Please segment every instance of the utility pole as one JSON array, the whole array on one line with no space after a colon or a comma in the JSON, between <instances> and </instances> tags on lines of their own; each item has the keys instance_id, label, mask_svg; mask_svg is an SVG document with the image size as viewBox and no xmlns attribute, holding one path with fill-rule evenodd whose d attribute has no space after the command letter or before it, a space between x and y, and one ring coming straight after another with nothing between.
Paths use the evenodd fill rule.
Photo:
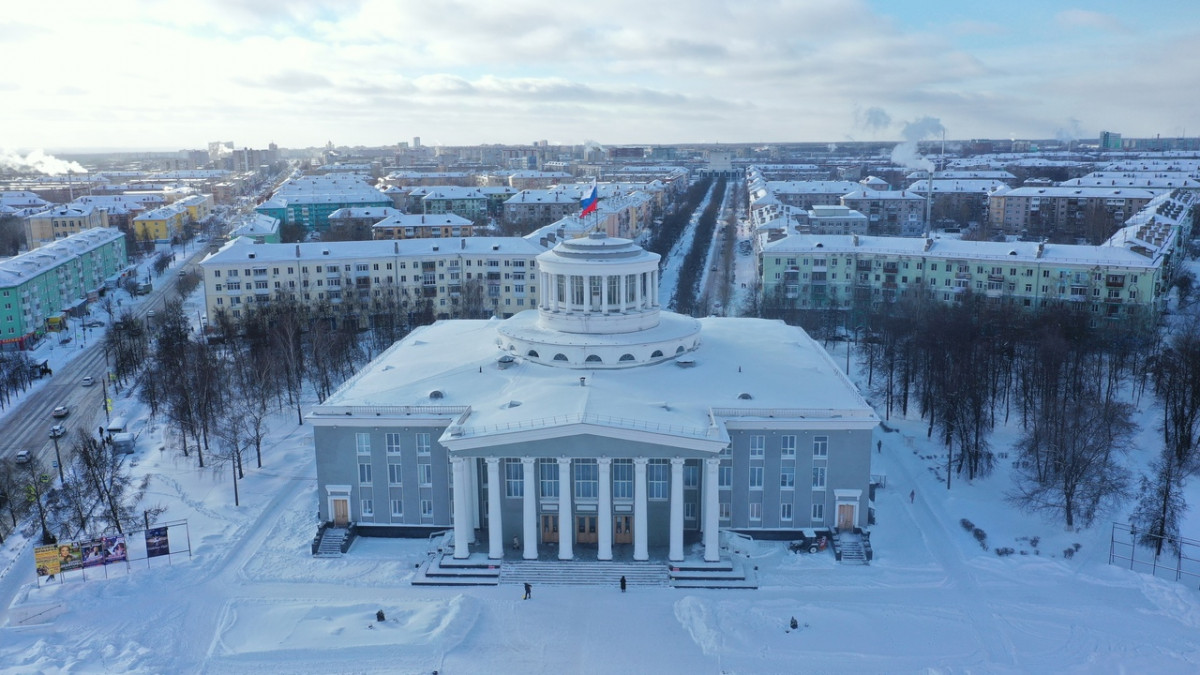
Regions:
<instances>
[{"instance_id":1,"label":"utility pole","mask_svg":"<svg viewBox=\"0 0 1200 675\"><path fill-rule=\"evenodd\" d=\"M103 397L102 404L106 417L106 423L111 421L109 400L107 394L107 386L106 377L101 377L102 389L102 393Z\"/></svg>"},{"instance_id":2,"label":"utility pole","mask_svg":"<svg viewBox=\"0 0 1200 675\"><path fill-rule=\"evenodd\" d=\"M57 466L60 479L60 486L64 485L65 483L63 464L61 458L59 444L57 435L51 437L52 438L55 450Z\"/></svg>"}]
</instances>

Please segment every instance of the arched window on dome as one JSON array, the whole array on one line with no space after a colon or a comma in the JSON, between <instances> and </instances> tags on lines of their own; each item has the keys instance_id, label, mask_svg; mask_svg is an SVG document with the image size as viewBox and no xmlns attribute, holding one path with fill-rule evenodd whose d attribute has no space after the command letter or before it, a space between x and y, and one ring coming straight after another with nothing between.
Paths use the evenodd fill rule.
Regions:
<instances>
[{"instance_id":1,"label":"arched window on dome","mask_svg":"<svg viewBox=\"0 0 1200 675\"><path fill-rule=\"evenodd\" d=\"M553 358L554 361L568 361L568 359L566 355L561 353L557 353Z\"/></svg>"},{"instance_id":2,"label":"arched window on dome","mask_svg":"<svg viewBox=\"0 0 1200 675\"><path fill-rule=\"evenodd\" d=\"M630 361L634 361L635 357L631 354L626 353L622 355L618 360L622 362Z\"/></svg>"},{"instance_id":3,"label":"arched window on dome","mask_svg":"<svg viewBox=\"0 0 1200 675\"><path fill-rule=\"evenodd\" d=\"M597 355L593 354L586 357L585 362L588 363L602 363L602 358Z\"/></svg>"},{"instance_id":4,"label":"arched window on dome","mask_svg":"<svg viewBox=\"0 0 1200 675\"><path fill-rule=\"evenodd\" d=\"M651 358L659 358L664 356L663 352L660 350L656 350L652 353Z\"/></svg>"},{"instance_id":5,"label":"arched window on dome","mask_svg":"<svg viewBox=\"0 0 1200 675\"><path fill-rule=\"evenodd\" d=\"M539 358L539 353L535 350L529 350L527 353L527 357L536 359Z\"/></svg>"},{"instance_id":6,"label":"arched window on dome","mask_svg":"<svg viewBox=\"0 0 1200 675\"><path fill-rule=\"evenodd\" d=\"M685 352L685 348L681 345L676 349L676 354L680 354Z\"/></svg>"}]
</instances>

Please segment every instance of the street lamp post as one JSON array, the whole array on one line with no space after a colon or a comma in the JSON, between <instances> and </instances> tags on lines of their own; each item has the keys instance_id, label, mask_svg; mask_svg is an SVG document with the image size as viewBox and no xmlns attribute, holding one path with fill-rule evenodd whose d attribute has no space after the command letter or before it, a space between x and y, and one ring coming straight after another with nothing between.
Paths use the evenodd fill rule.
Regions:
<instances>
[{"instance_id":1,"label":"street lamp post","mask_svg":"<svg viewBox=\"0 0 1200 675\"><path fill-rule=\"evenodd\" d=\"M59 444L57 434L51 437L55 448L57 466L60 479L60 485L65 484L63 465L61 458Z\"/></svg>"}]
</instances>

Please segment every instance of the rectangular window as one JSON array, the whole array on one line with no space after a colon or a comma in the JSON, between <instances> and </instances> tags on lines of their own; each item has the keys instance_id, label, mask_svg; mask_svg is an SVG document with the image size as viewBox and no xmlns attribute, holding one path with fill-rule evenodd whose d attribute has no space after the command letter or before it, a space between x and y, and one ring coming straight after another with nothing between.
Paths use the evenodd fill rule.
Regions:
<instances>
[{"instance_id":1,"label":"rectangular window","mask_svg":"<svg viewBox=\"0 0 1200 675\"><path fill-rule=\"evenodd\" d=\"M761 435L752 435L750 438L750 457L753 458L757 457L760 458L764 456L765 452L765 436Z\"/></svg>"},{"instance_id":2,"label":"rectangular window","mask_svg":"<svg viewBox=\"0 0 1200 675\"><path fill-rule=\"evenodd\" d=\"M504 468L505 480L505 496L511 498L524 497L524 486L523 465L519 459L510 458L505 460Z\"/></svg>"},{"instance_id":3,"label":"rectangular window","mask_svg":"<svg viewBox=\"0 0 1200 675\"><path fill-rule=\"evenodd\" d=\"M361 515L365 518L369 517L373 517L373 500L369 499L362 499L361 502Z\"/></svg>"},{"instance_id":4,"label":"rectangular window","mask_svg":"<svg viewBox=\"0 0 1200 675\"><path fill-rule=\"evenodd\" d=\"M573 462L575 485L575 499L598 499L598 465L594 459L580 459Z\"/></svg>"},{"instance_id":5,"label":"rectangular window","mask_svg":"<svg viewBox=\"0 0 1200 675\"><path fill-rule=\"evenodd\" d=\"M812 472L813 480L812 487L815 489L825 489L826 485L826 467L813 467Z\"/></svg>"},{"instance_id":6,"label":"rectangular window","mask_svg":"<svg viewBox=\"0 0 1200 675\"><path fill-rule=\"evenodd\" d=\"M668 460L662 459L652 459L648 461L647 472L647 476L648 498L655 500L664 500L668 498L668 485L669 467Z\"/></svg>"},{"instance_id":7,"label":"rectangular window","mask_svg":"<svg viewBox=\"0 0 1200 675\"><path fill-rule=\"evenodd\" d=\"M391 515L394 518L399 518L403 517L403 499L390 499Z\"/></svg>"},{"instance_id":8,"label":"rectangular window","mask_svg":"<svg viewBox=\"0 0 1200 675\"><path fill-rule=\"evenodd\" d=\"M422 463L418 465L418 478L420 486L432 486L432 465L427 463Z\"/></svg>"},{"instance_id":9,"label":"rectangular window","mask_svg":"<svg viewBox=\"0 0 1200 675\"><path fill-rule=\"evenodd\" d=\"M795 480L795 467L790 465L781 467L780 480L780 487L786 489L790 489L794 488Z\"/></svg>"},{"instance_id":10,"label":"rectangular window","mask_svg":"<svg viewBox=\"0 0 1200 675\"><path fill-rule=\"evenodd\" d=\"M422 518L433 518L433 504L432 500L422 499L420 503L421 514Z\"/></svg>"},{"instance_id":11,"label":"rectangular window","mask_svg":"<svg viewBox=\"0 0 1200 675\"><path fill-rule=\"evenodd\" d=\"M732 484L732 466L726 465L721 465L718 470L718 484L719 488L731 488Z\"/></svg>"},{"instance_id":12,"label":"rectangular window","mask_svg":"<svg viewBox=\"0 0 1200 675\"><path fill-rule=\"evenodd\" d=\"M824 503L813 503L811 511L811 517L814 522L823 522L824 518Z\"/></svg>"},{"instance_id":13,"label":"rectangular window","mask_svg":"<svg viewBox=\"0 0 1200 675\"><path fill-rule=\"evenodd\" d=\"M727 502L719 502L719 519L722 520L727 521L731 519L731 504Z\"/></svg>"},{"instance_id":14,"label":"rectangular window","mask_svg":"<svg viewBox=\"0 0 1200 675\"><path fill-rule=\"evenodd\" d=\"M815 436L813 442L813 453L814 457L827 457L828 453L828 436Z\"/></svg>"},{"instance_id":15,"label":"rectangular window","mask_svg":"<svg viewBox=\"0 0 1200 675\"><path fill-rule=\"evenodd\" d=\"M431 446L430 443L430 433L416 433L415 438L416 446L418 455L429 455Z\"/></svg>"},{"instance_id":16,"label":"rectangular window","mask_svg":"<svg viewBox=\"0 0 1200 675\"><path fill-rule=\"evenodd\" d=\"M794 458L796 454L796 435L786 435L781 437L781 456L785 458Z\"/></svg>"},{"instance_id":17,"label":"rectangular window","mask_svg":"<svg viewBox=\"0 0 1200 675\"><path fill-rule=\"evenodd\" d=\"M557 461L550 459L541 459L538 464L539 470L540 496L544 498L557 498L559 495L559 486Z\"/></svg>"},{"instance_id":18,"label":"rectangular window","mask_svg":"<svg viewBox=\"0 0 1200 675\"><path fill-rule=\"evenodd\" d=\"M792 512L792 503L780 503L780 520L785 521L790 521L793 519Z\"/></svg>"},{"instance_id":19,"label":"rectangular window","mask_svg":"<svg viewBox=\"0 0 1200 675\"><path fill-rule=\"evenodd\" d=\"M359 473L359 480L361 485L370 485L372 482L371 464L367 463L358 463Z\"/></svg>"},{"instance_id":20,"label":"rectangular window","mask_svg":"<svg viewBox=\"0 0 1200 675\"><path fill-rule=\"evenodd\" d=\"M685 502L684 507L684 516L685 520L696 520L697 516L696 511L696 503L692 502Z\"/></svg>"},{"instance_id":21,"label":"rectangular window","mask_svg":"<svg viewBox=\"0 0 1200 675\"><path fill-rule=\"evenodd\" d=\"M388 465L389 485L394 486L402 485L402 465L398 463L389 463Z\"/></svg>"},{"instance_id":22,"label":"rectangular window","mask_svg":"<svg viewBox=\"0 0 1200 675\"><path fill-rule=\"evenodd\" d=\"M762 502L749 502L749 519L752 521L761 521L762 517Z\"/></svg>"},{"instance_id":23,"label":"rectangular window","mask_svg":"<svg viewBox=\"0 0 1200 675\"><path fill-rule=\"evenodd\" d=\"M749 468L749 485L750 489L763 489L763 477L764 469L760 466L753 466Z\"/></svg>"},{"instance_id":24,"label":"rectangular window","mask_svg":"<svg viewBox=\"0 0 1200 675\"><path fill-rule=\"evenodd\" d=\"M612 465L612 475L613 483L612 490L614 499L633 499L633 485L634 469L632 460L626 459L614 459Z\"/></svg>"},{"instance_id":25,"label":"rectangular window","mask_svg":"<svg viewBox=\"0 0 1200 675\"><path fill-rule=\"evenodd\" d=\"M370 433L362 433L360 432L355 434L356 440L356 452L360 455L370 455L371 451L370 444Z\"/></svg>"},{"instance_id":26,"label":"rectangular window","mask_svg":"<svg viewBox=\"0 0 1200 675\"><path fill-rule=\"evenodd\" d=\"M401 444L400 442L401 434L388 432L385 436L386 454L399 454L401 451Z\"/></svg>"}]
</instances>

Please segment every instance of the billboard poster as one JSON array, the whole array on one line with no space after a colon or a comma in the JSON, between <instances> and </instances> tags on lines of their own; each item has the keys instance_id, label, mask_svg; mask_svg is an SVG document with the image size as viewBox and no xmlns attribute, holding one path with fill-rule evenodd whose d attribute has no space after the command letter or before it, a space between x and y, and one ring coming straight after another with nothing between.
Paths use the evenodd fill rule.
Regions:
<instances>
[{"instance_id":1,"label":"billboard poster","mask_svg":"<svg viewBox=\"0 0 1200 675\"><path fill-rule=\"evenodd\" d=\"M59 547L56 545L43 546L35 547L34 551L37 576L41 577L50 576L54 576L60 573L60 560Z\"/></svg>"},{"instance_id":2,"label":"billboard poster","mask_svg":"<svg viewBox=\"0 0 1200 675\"><path fill-rule=\"evenodd\" d=\"M108 535L79 542L82 555L82 567L89 567L108 564L126 560L126 547L123 535Z\"/></svg>"},{"instance_id":3,"label":"billboard poster","mask_svg":"<svg viewBox=\"0 0 1200 675\"><path fill-rule=\"evenodd\" d=\"M168 535L168 527L147 529L145 535L147 555L148 558L156 557L168 554L170 549Z\"/></svg>"},{"instance_id":4,"label":"billboard poster","mask_svg":"<svg viewBox=\"0 0 1200 675\"><path fill-rule=\"evenodd\" d=\"M83 561L82 552L79 544L75 542L60 542L56 547L58 554L60 572L64 572L81 569L83 565Z\"/></svg>"}]
</instances>

